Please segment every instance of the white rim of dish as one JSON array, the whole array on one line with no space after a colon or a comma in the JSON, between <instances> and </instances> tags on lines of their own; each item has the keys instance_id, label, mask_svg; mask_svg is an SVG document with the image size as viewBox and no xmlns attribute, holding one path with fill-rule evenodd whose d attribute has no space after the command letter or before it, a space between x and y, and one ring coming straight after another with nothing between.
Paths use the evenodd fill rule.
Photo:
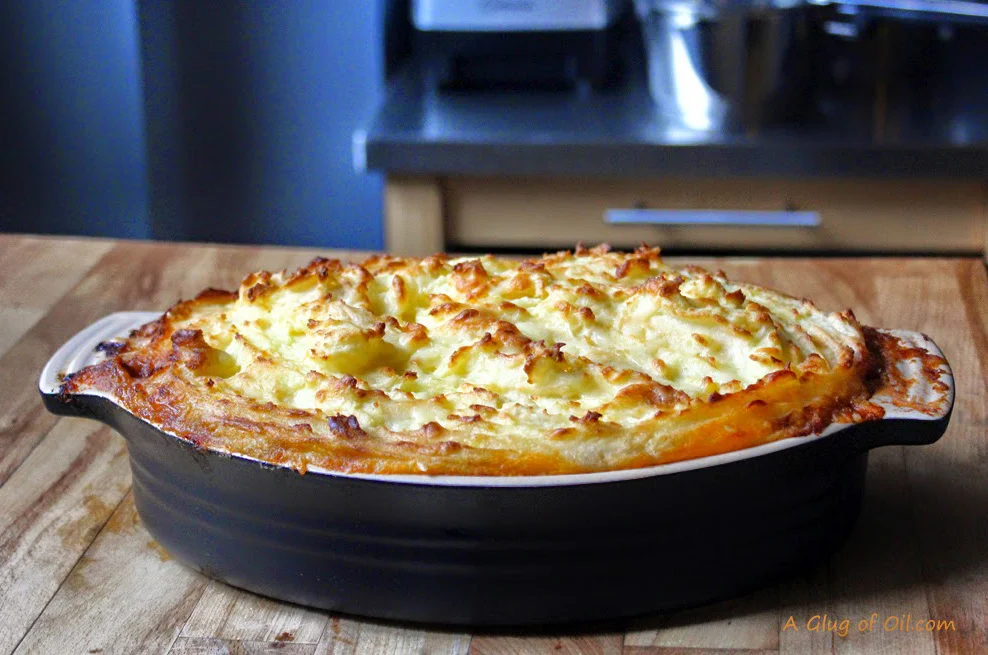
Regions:
<instances>
[{"instance_id":1,"label":"white rim of dish","mask_svg":"<svg viewBox=\"0 0 988 655\"><path fill-rule=\"evenodd\" d=\"M776 452L831 436L856 424L830 424L821 433L783 439L757 446L721 454L640 468L590 473L530 476L464 476L413 474L375 474L339 472L311 466L306 473L336 477L394 483L462 487L534 487L586 485L633 480L722 465ZM161 312L117 312L94 322L69 339L48 361L39 378L39 391L48 395L57 393L64 374L74 372L101 360L105 355L95 350L98 343L125 336L132 330L161 316ZM923 404L932 404L945 399L942 412L933 415L892 404L890 400L874 397L870 400L886 409L884 420L900 419L930 421L942 419L954 402L954 380L948 364L940 369L940 380L947 385L947 392L941 396L928 384L916 385L919 394L913 398ZM922 333L884 328L882 332L895 336L911 347L917 347L946 360L938 346ZM917 359L900 361L899 368L904 375L916 380L921 366ZM212 452L289 470L294 470L243 455L218 450ZM173 437L179 437L145 421L150 426ZM105 394L88 394L114 401L112 396Z\"/></svg>"}]
</instances>

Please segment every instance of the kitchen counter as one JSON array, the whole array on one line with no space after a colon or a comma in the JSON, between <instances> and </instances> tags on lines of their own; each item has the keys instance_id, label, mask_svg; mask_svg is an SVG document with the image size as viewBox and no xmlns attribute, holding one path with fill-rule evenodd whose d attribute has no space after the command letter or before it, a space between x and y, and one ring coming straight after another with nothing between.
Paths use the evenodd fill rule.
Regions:
<instances>
[{"instance_id":1,"label":"kitchen counter","mask_svg":"<svg viewBox=\"0 0 988 655\"><path fill-rule=\"evenodd\" d=\"M385 249L399 254L422 255L440 250L527 251L603 241L628 248L642 241L663 244L668 250L766 253L781 251L948 255L986 253L986 180L988 176L988 132L978 103L953 109L890 111L882 126L855 114L812 125L765 128L757 132L698 133L672 129L659 119L641 76L630 72L621 84L602 91L529 91L437 92L411 64L393 75L385 101L365 128L354 133L354 166L385 173L384 206ZM815 211L821 216L819 226L799 229L697 226L687 211L675 225L657 225L640 216L637 224L606 222L607 210L644 209L664 210ZM532 210L545 220L530 221Z\"/></svg>"},{"instance_id":2,"label":"kitchen counter","mask_svg":"<svg viewBox=\"0 0 988 655\"><path fill-rule=\"evenodd\" d=\"M854 116L826 125L781 126L753 133L723 132L704 133L671 128L659 120L641 75L628 75L628 80L614 88L598 92L498 91L463 93L439 93L410 65L390 80L384 102L367 126L354 134L354 161L357 168L404 175L734 176L937 178L985 179L988 175L988 133L977 108L958 116L941 116L924 113L908 118L890 118L889 125L878 128Z\"/></svg>"},{"instance_id":3,"label":"kitchen counter","mask_svg":"<svg viewBox=\"0 0 988 655\"><path fill-rule=\"evenodd\" d=\"M823 569L745 597L694 610L563 631L488 632L476 634L362 620L273 601L220 584L178 564L144 530L134 507L124 439L96 422L56 417L43 411L36 384L41 367L58 346L83 326L112 311L161 309L208 286L232 288L249 270L300 266L316 254L355 258L359 253L256 247L213 246L0 236L0 464L0 653L124 652L185 653L366 653L389 652L470 653L686 653L714 649L761 653L860 652L928 653L983 652L988 642L988 450L985 437L988 426L988 280L983 262L977 258L694 259L699 264L723 268L728 274L812 298L827 309L853 308L862 323L926 331L942 347L953 367L958 395L949 431L937 444L926 447L888 447L872 452L863 515L849 542ZM951 622L934 631L914 631L918 622L931 619ZM875 628L859 632L857 625L875 615Z\"/></svg>"}]
</instances>

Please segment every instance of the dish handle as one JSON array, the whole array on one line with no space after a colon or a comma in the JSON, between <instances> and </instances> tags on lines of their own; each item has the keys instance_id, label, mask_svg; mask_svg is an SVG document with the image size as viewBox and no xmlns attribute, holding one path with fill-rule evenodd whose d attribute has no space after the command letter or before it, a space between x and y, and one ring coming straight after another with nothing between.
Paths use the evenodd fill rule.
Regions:
<instances>
[{"instance_id":1,"label":"dish handle","mask_svg":"<svg viewBox=\"0 0 988 655\"><path fill-rule=\"evenodd\" d=\"M161 312L145 312L129 311L110 314L87 326L68 340L53 354L44 367L39 378L39 387L46 409L55 414L65 416L88 416L87 412L76 403L68 402L59 394L60 387L65 376L102 361L106 356L106 352L99 348L100 344L114 339L126 337L131 331L161 316Z\"/></svg>"},{"instance_id":2,"label":"dish handle","mask_svg":"<svg viewBox=\"0 0 988 655\"><path fill-rule=\"evenodd\" d=\"M954 379L949 364L940 348L928 337L921 333L901 330L879 329L877 333L894 337L897 341L896 374L886 377L890 380L871 397L870 401L885 411L883 420L869 423L867 443L863 444L866 449L887 445L924 445L934 443L945 433L953 407L955 394Z\"/></svg>"}]
</instances>

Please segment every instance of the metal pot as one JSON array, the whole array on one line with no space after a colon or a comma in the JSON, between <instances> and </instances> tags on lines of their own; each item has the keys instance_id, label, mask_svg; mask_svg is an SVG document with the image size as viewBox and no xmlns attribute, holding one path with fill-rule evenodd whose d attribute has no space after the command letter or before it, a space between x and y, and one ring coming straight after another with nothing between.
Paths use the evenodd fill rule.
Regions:
<instances>
[{"instance_id":1,"label":"metal pot","mask_svg":"<svg viewBox=\"0 0 988 655\"><path fill-rule=\"evenodd\" d=\"M661 114L672 126L695 130L719 130L749 126L791 118L806 106L812 64L810 60L812 31L805 3L799 0L636 0L636 10L642 26L647 59L650 92Z\"/></svg>"}]
</instances>

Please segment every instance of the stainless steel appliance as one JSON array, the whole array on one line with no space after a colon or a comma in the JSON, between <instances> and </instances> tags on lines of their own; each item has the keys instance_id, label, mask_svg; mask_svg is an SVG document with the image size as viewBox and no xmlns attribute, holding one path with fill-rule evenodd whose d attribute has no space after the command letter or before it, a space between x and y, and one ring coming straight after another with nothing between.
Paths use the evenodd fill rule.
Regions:
<instances>
[{"instance_id":1,"label":"stainless steel appliance","mask_svg":"<svg viewBox=\"0 0 988 655\"><path fill-rule=\"evenodd\" d=\"M488 31L499 32L522 31L593 30L607 29L618 18L626 3L621 0L413 0L412 18L415 29L427 31Z\"/></svg>"},{"instance_id":2,"label":"stainless steel appliance","mask_svg":"<svg viewBox=\"0 0 988 655\"><path fill-rule=\"evenodd\" d=\"M596 87L605 85L616 69L611 31L621 20L630 4L628 0L411 0L411 14L416 54L423 61L432 81L444 88L486 88L508 86L546 87L575 86L585 81Z\"/></svg>"}]
</instances>

